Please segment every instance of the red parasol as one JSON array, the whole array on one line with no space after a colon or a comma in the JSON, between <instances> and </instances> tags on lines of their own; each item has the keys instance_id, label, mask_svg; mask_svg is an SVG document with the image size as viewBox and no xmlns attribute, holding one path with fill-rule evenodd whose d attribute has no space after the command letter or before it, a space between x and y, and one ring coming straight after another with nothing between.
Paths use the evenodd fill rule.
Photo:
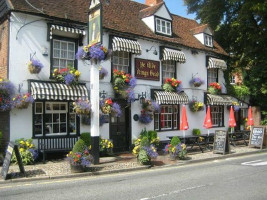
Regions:
<instances>
[{"instance_id":1,"label":"red parasol","mask_svg":"<svg viewBox=\"0 0 267 200\"><path fill-rule=\"evenodd\" d=\"M187 130L189 128L187 120L186 108L184 104L182 110L182 115L180 123L180 130Z\"/></svg>"},{"instance_id":2,"label":"red parasol","mask_svg":"<svg viewBox=\"0 0 267 200\"><path fill-rule=\"evenodd\" d=\"M254 121L252 115L252 110L251 106L249 106L248 115L247 125L249 126L253 126L254 125Z\"/></svg>"},{"instance_id":3,"label":"red parasol","mask_svg":"<svg viewBox=\"0 0 267 200\"><path fill-rule=\"evenodd\" d=\"M208 106L207 112L205 118L203 126L208 129L212 127L213 126L212 123L211 117L210 106Z\"/></svg>"},{"instance_id":4,"label":"red parasol","mask_svg":"<svg viewBox=\"0 0 267 200\"><path fill-rule=\"evenodd\" d=\"M231 105L229 120L229 127L235 127L236 125L236 123L234 115L233 107Z\"/></svg>"}]
</instances>

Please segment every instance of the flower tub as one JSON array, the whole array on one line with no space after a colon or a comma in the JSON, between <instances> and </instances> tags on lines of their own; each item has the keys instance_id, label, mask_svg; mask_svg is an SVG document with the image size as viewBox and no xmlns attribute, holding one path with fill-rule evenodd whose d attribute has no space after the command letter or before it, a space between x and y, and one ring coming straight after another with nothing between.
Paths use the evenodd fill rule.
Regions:
<instances>
[{"instance_id":1,"label":"flower tub","mask_svg":"<svg viewBox=\"0 0 267 200\"><path fill-rule=\"evenodd\" d=\"M167 78L165 81L164 86L163 84L163 89L168 92L179 92L177 93L181 92L182 88L180 87L182 86L181 83L183 83L179 80L174 79L176 78Z\"/></svg>"},{"instance_id":2,"label":"flower tub","mask_svg":"<svg viewBox=\"0 0 267 200\"><path fill-rule=\"evenodd\" d=\"M115 117L120 117L122 113L120 106L120 105L112 101L112 99L108 98L110 99L101 100L100 103L100 108L103 114L110 114Z\"/></svg>"},{"instance_id":3,"label":"flower tub","mask_svg":"<svg viewBox=\"0 0 267 200\"><path fill-rule=\"evenodd\" d=\"M202 102L196 101L192 101L190 102L189 103L189 107L192 112L196 112L204 110L204 103Z\"/></svg>"},{"instance_id":4,"label":"flower tub","mask_svg":"<svg viewBox=\"0 0 267 200\"><path fill-rule=\"evenodd\" d=\"M12 106L12 97L14 94L15 88L14 86L9 80L0 78L0 111L6 111L11 110Z\"/></svg>"},{"instance_id":5,"label":"flower tub","mask_svg":"<svg viewBox=\"0 0 267 200\"><path fill-rule=\"evenodd\" d=\"M32 60L28 63L28 69L31 74L36 74L40 73L41 69L44 67L42 63L39 61L34 59L30 59Z\"/></svg>"},{"instance_id":6,"label":"flower tub","mask_svg":"<svg viewBox=\"0 0 267 200\"><path fill-rule=\"evenodd\" d=\"M27 109L29 105L33 103L34 101L34 100L30 93L27 93L22 95L20 94L16 95L13 99L13 106L18 109Z\"/></svg>"},{"instance_id":7,"label":"flower tub","mask_svg":"<svg viewBox=\"0 0 267 200\"><path fill-rule=\"evenodd\" d=\"M211 83L210 83L208 88L208 92L211 94L220 94L221 92L221 87L219 83L215 82Z\"/></svg>"},{"instance_id":8,"label":"flower tub","mask_svg":"<svg viewBox=\"0 0 267 200\"><path fill-rule=\"evenodd\" d=\"M69 66L69 67L58 70L59 69L55 69L53 73L53 77L59 82L64 83L67 85L73 85L78 84L78 81L81 73L77 70L72 67Z\"/></svg>"},{"instance_id":9,"label":"flower tub","mask_svg":"<svg viewBox=\"0 0 267 200\"><path fill-rule=\"evenodd\" d=\"M204 80L200 79L202 78L196 77L194 78L192 78L191 82L190 80L190 84L194 86L195 87L200 87L203 83L204 85Z\"/></svg>"},{"instance_id":10,"label":"flower tub","mask_svg":"<svg viewBox=\"0 0 267 200\"><path fill-rule=\"evenodd\" d=\"M101 67L99 67L99 79L101 80L105 78L108 74L108 72L105 68Z\"/></svg>"},{"instance_id":11,"label":"flower tub","mask_svg":"<svg viewBox=\"0 0 267 200\"><path fill-rule=\"evenodd\" d=\"M83 115L89 115L91 109L91 105L89 101L90 100L86 100L78 99L77 101L73 102L74 108L74 112L75 110L76 114Z\"/></svg>"}]
</instances>

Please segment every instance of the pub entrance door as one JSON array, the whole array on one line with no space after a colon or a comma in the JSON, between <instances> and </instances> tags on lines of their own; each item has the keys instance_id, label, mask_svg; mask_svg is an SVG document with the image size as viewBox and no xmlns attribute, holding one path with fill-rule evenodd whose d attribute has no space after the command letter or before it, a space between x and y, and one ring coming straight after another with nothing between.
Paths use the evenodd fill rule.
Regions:
<instances>
[{"instance_id":1,"label":"pub entrance door","mask_svg":"<svg viewBox=\"0 0 267 200\"><path fill-rule=\"evenodd\" d=\"M130 115L131 115L130 110L130 105L123 101L124 102L120 102L116 101L120 104L122 112L122 116L120 117L116 117L110 116L110 139L113 140L113 146L114 144L113 151L116 152L130 151L131 134L131 130Z\"/></svg>"}]
</instances>

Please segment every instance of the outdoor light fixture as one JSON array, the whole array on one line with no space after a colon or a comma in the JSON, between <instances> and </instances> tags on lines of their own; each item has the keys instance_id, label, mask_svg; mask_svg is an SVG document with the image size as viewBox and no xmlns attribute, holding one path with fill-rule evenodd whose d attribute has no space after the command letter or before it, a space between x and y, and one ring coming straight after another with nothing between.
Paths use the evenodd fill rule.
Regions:
<instances>
[{"instance_id":1,"label":"outdoor light fixture","mask_svg":"<svg viewBox=\"0 0 267 200\"><path fill-rule=\"evenodd\" d=\"M99 93L100 98L105 99L107 94L107 93L104 89L103 91Z\"/></svg>"},{"instance_id":2,"label":"outdoor light fixture","mask_svg":"<svg viewBox=\"0 0 267 200\"><path fill-rule=\"evenodd\" d=\"M143 104L145 100L146 96L146 92L142 92L141 94L138 94L138 98L135 100L139 100L141 105L142 104Z\"/></svg>"},{"instance_id":3,"label":"outdoor light fixture","mask_svg":"<svg viewBox=\"0 0 267 200\"><path fill-rule=\"evenodd\" d=\"M154 47L154 49L153 54L156 55L158 54L155 46L153 46L149 49L146 49L146 52L152 51L150 50Z\"/></svg>"}]
</instances>

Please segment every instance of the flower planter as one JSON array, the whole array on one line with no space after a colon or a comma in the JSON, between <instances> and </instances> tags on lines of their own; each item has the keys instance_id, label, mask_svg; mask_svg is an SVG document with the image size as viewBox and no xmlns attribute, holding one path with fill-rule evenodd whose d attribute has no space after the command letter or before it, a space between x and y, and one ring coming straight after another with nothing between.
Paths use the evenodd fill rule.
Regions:
<instances>
[{"instance_id":1,"label":"flower planter","mask_svg":"<svg viewBox=\"0 0 267 200\"><path fill-rule=\"evenodd\" d=\"M89 115L90 111L84 109L76 108L75 110L76 114L83 115Z\"/></svg>"},{"instance_id":2,"label":"flower planter","mask_svg":"<svg viewBox=\"0 0 267 200\"><path fill-rule=\"evenodd\" d=\"M42 68L38 67L31 65L30 65L29 64L28 69L31 74L39 74L41 70L41 69Z\"/></svg>"},{"instance_id":3,"label":"flower planter","mask_svg":"<svg viewBox=\"0 0 267 200\"><path fill-rule=\"evenodd\" d=\"M85 172L85 168L86 169L84 166L80 165L74 165L70 164L70 168L72 173L80 173Z\"/></svg>"},{"instance_id":4,"label":"flower planter","mask_svg":"<svg viewBox=\"0 0 267 200\"><path fill-rule=\"evenodd\" d=\"M178 156L173 153L170 153L170 159L171 161L175 161L177 157Z\"/></svg>"},{"instance_id":5,"label":"flower planter","mask_svg":"<svg viewBox=\"0 0 267 200\"><path fill-rule=\"evenodd\" d=\"M16 105L15 107L18 109L27 109L30 103L31 102L21 102L21 103Z\"/></svg>"},{"instance_id":6,"label":"flower planter","mask_svg":"<svg viewBox=\"0 0 267 200\"><path fill-rule=\"evenodd\" d=\"M201 85L201 83L193 83L194 87L200 87Z\"/></svg>"}]
</instances>

